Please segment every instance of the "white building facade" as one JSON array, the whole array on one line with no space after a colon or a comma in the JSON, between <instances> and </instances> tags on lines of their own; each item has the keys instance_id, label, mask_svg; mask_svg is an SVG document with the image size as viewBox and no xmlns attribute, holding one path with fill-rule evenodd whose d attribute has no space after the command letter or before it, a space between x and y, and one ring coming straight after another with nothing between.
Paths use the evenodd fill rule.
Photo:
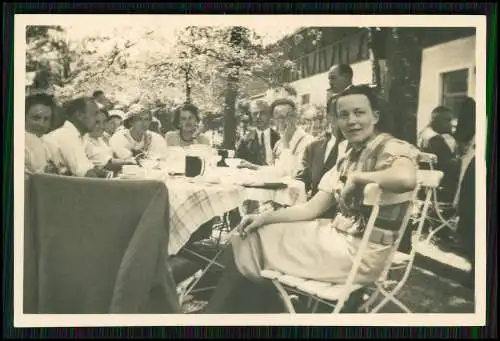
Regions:
<instances>
[{"instance_id":1,"label":"white building facade","mask_svg":"<svg viewBox=\"0 0 500 341\"><path fill-rule=\"evenodd\" d=\"M475 35L466 37L457 39L439 44L423 49L417 118L417 130L420 131L427 125L430 120L432 110L437 106L444 105L456 111L461 100L466 96L476 99L475 91L476 83L475 70L476 62L475 58L476 50L476 46Z\"/></svg>"},{"instance_id":2,"label":"white building facade","mask_svg":"<svg viewBox=\"0 0 500 341\"><path fill-rule=\"evenodd\" d=\"M421 32L423 43L419 89L417 117L415 136L429 123L432 111L436 106L443 105L449 107L456 113L460 102L467 96L475 98L475 53L476 47L474 29L464 28L435 29L427 28ZM340 31L343 37L336 41L332 38L324 44L293 59L298 66L294 73L285 77L285 81L296 90L299 104L304 106L309 105L315 105L326 106L326 94L329 87L328 76L328 70L331 66L343 63L350 64L353 70L353 84L369 84L373 82L372 62L369 57L367 29L358 28L322 28L323 34ZM381 85L385 84L386 72L386 63L383 53L379 62L380 66ZM250 98L251 101L264 97L266 88L260 93Z\"/></svg>"}]
</instances>

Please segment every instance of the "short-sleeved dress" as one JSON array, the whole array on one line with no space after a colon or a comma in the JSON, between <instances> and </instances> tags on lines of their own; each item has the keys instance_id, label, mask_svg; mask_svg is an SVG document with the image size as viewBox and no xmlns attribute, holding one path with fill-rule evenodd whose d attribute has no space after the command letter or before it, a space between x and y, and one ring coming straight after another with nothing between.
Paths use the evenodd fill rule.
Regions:
<instances>
[{"instance_id":1,"label":"short-sleeved dress","mask_svg":"<svg viewBox=\"0 0 500 341\"><path fill-rule=\"evenodd\" d=\"M350 271L363 233L362 229L347 232L335 227L335 219L318 219L314 221L266 225L242 241L237 235L232 239L236 265L240 272L248 278L257 280L262 269L269 269L304 278L337 283L344 283ZM409 158L417 168L417 149L410 144L386 134L380 134L367 143L361 151L351 151L342 158L332 170L325 174L319 185L319 190L333 193L341 184L342 178L352 171L377 171L389 168L397 158ZM379 214L367 250L380 249L384 246L393 244L397 237L397 231L411 201L411 193L406 193L409 200L401 204L380 207ZM362 262L355 281L361 283L374 281L380 274L390 253L390 247L378 252L367 252ZM352 210L366 221L372 209L361 206L362 198L362 188L351 203L347 203Z\"/></svg>"}]
</instances>

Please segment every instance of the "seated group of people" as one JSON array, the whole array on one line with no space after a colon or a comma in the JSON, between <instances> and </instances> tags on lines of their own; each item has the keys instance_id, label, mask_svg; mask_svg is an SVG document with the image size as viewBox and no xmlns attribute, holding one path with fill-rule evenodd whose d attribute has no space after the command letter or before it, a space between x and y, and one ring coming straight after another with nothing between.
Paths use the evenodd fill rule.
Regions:
<instances>
[{"instance_id":1,"label":"seated group of people","mask_svg":"<svg viewBox=\"0 0 500 341\"><path fill-rule=\"evenodd\" d=\"M109 171L115 172L126 164L136 164L139 159L151 155L161 159L166 156L168 147L175 146L185 147L194 144L209 145L209 140L204 136L198 134L199 115L197 107L191 104L184 104L175 111L174 122L178 130L169 132L164 137L149 129L153 118L151 113L139 104L132 105L125 116L121 112L100 110L97 103L91 98L81 97L68 102L64 107L66 119L62 126L50 132L54 103L51 96L43 94L37 94L26 97L25 116L25 173L47 172L84 177L105 177Z\"/></svg>"}]
</instances>

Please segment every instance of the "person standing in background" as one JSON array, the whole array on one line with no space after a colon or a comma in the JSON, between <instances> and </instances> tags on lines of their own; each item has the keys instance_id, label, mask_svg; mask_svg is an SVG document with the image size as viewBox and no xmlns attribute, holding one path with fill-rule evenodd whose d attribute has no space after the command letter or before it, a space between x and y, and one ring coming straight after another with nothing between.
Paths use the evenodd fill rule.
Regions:
<instances>
[{"instance_id":1,"label":"person standing in background","mask_svg":"<svg viewBox=\"0 0 500 341\"><path fill-rule=\"evenodd\" d=\"M328 74L328 80L330 87L327 91L326 103L329 103L330 98L335 95L338 94L352 86L353 75L353 71L350 65L346 64L339 64L331 67Z\"/></svg>"}]
</instances>

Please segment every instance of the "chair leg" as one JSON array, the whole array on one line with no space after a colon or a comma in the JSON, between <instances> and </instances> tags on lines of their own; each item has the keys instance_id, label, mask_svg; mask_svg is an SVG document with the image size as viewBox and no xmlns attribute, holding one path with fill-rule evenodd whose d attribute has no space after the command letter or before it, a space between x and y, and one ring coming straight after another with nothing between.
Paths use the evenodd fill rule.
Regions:
<instances>
[{"instance_id":1,"label":"chair leg","mask_svg":"<svg viewBox=\"0 0 500 341\"><path fill-rule=\"evenodd\" d=\"M277 280L273 279L272 282L276 288L280 297L281 298L288 313L290 313L295 314L296 312L292 302L289 296L283 286Z\"/></svg>"},{"instance_id":2,"label":"chair leg","mask_svg":"<svg viewBox=\"0 0 500 341\"><path fill-rule=\"evenodd\" d=\"M401 309L405 312L408 313L412 313L410 309L409 309L399 300L394 296L396 293L395 291L391 292L390 293L382 289L381 288L381 293L385 296L383 300L373 309L369 312L372 313L376 313L390 301L394 303Z\"/></svg>"}]
</instances>

